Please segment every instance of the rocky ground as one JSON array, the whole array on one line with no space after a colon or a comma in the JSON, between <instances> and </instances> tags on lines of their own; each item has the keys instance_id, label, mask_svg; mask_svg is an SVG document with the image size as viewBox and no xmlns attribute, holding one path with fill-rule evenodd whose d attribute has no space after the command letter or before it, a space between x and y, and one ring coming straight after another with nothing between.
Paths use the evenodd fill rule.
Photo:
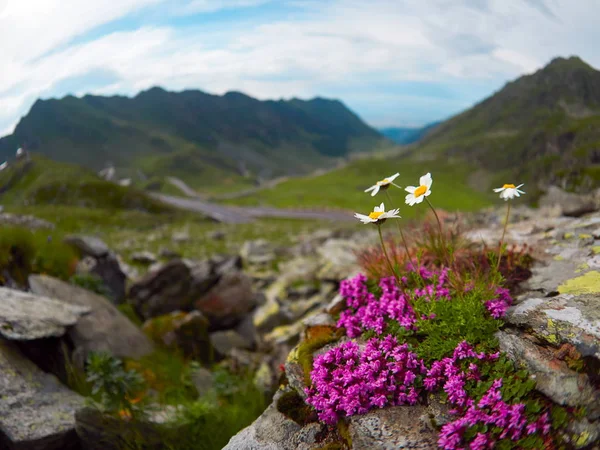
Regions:
<instances>
[{"instance_id":1,"label":"rocky ground","mask_svg":"<svg viewBox=\"0 0 600 450\"><path fill-rule=\"evenodd\" d=\"M27 290L0 288L0 447L10 449L111 448L102 444L103 428L110 419L88 409L83 397L66 388L64 366L56 363L67 359L82 368L90 352L105 351L119 358L138 358L153 352L156 347L167 348L207 364L216 360L232 367L243 367L254 373L254 381L268 395L277 390L272 403L254 423L232 438L227 449L324 449L324 425L317 422L301 424L279 412L278 402L292 388L304 396L304 382L294 362L295 348L313 329L334 324L332 315L341 302L337 292L340 281L359 272L356 251L378 243L375 230L357 225L356 231L324 230L298 238L295 245L278 249L265 240L247 241L237 255L217 256L204 260L187 260L166 249L159 255L141 251L124 261L97 238L77 235L66 240L82 254L77 269L80 274L96 274L107 288L104 296L44 275L30 275ZM527 368L536 381L538 390L559 405L586 406L587 415L571 425L571 439L575 448L598 448L600 430L600 213L583 210L565 212L551 204L541 210L516 208L507 236L509 242L532 247L536 260L531 278L525 283L498 336L502 350ZM347 433L354 449L436 448L436 430L430 419L443 417L445 406L431 402L426 406L384 408L348 420ZM468 238L494 245L500 240L502 211L488 211L468 218ZM193 380L200 393L211 384L211 373L199 367ZM129 304L144 323L139 328L121 312L124 304ZM568 362L576 356L584 358L587 372L578 371ZM283 367L290 384L277 392ZM161 415L147 419L149 425L167 420Z\"/></svg>"}]
</instances>

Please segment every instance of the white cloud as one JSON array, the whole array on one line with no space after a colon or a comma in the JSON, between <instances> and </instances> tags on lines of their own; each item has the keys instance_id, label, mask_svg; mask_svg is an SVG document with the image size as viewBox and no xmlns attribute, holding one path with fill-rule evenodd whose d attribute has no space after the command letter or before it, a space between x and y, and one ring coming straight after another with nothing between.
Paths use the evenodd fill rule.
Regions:
<instances>
[{"instance_id":1,"label":"white cloud","mask_svg":"<svg viewBox=\"0 0 600 450\"><path fill-rule=\"evenodd\" d=\"M366 9L364 0L296 1L294 14L283 14L277 19L256 17L243 21L219 22L219 27L202 25L178 28L165 20L153 27L143 12L154 11L148 17L167 16L176 12L190 14L264 5L281 6L281 0L183 0L176 3L165 0L122 0L118 2L91 0L10 0L4 11L0 0L0 54L4 55L0 77L0 129L10 128L38 97L60 96L69 92L69 79L91 77L98 72L111 74L103 83L90 83L89 89L78 85L74 92L115 93L131 94L154 85L175 89L197 88L216 93L239 89L259 98L326 95L333 85L337 94L367 111L370 96L380 102L396 85L410 81L450 84L489 83L489 91L515 76L535 70L557 55L578 54L593 65L600 66L600 52L595 44L600 36L592 13L596 0L505 0L370 0ZM432 105L445 114L456 110L458 101L405 92L390 92L386 110L392 110L396 101L408 99L415 104L422 97L422 105ZM126 17L133 25L118 31L90 34L93 30ZM462 105L466 106L477 99L465 94Z\"/></svg>"}]
</instances>

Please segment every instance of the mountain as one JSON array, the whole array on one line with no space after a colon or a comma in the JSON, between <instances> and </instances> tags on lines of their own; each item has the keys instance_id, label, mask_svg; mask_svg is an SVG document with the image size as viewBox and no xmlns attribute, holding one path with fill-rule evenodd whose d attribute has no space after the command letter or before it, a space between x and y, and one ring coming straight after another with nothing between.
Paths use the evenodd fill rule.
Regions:
<instances>
[{"instance_id":1,"label":"mountain","mask_svg":"<svg viewBox=\"0 0 600 450\"><path fill-rule=\"evenodd\" d=\"M341 102L329 99L261 101L238 92L230 92L222 96L212 95L196 90L169 92L160 88L152 88L131 98L120 96L107 97L87 95L81 98L70 96L60 99L38 100L21 120L12 135L0 139L0 158L10 158L19 145L57 161L75 163L98 171L109 164L126 169L139 169L147 176L178 176L194 185L219 183L225 179L240 181L249 173L255 176L271 177L277 175L308 172L318 167L328 166L354 152L368 151L386 142L378 132L367 125Z\"/></svg>"},{"instance_id":2,"label":"mountain","mask_svg":"<svg viewBox=\"0 0 600 450\"><path fill-rule=\"evenodd\" d=\"M545 67L530 75L523 76L507 84L498 92L466 111L439 125L421 141L419 148L411 152L414 157L427 159L433 156L444 158L459 157L477 165L488 172L491 183L527 182L530 190L534 191L547 184L556 184L573 191L585 191L600 185L600 72L577 57L554 59Z\"/></svg>"},{"instance_id":3,"label":"mountain","mask_svg":"<svg viewBox=\"0 0 600 450\"><path fill-rule=\"evenodd\" d=\"M435 122L421 127L391 127L379 129L381 134L397 144L406 145L414 143L420 140L431 130L441 122Z\"/></svg>"}]
</instances>

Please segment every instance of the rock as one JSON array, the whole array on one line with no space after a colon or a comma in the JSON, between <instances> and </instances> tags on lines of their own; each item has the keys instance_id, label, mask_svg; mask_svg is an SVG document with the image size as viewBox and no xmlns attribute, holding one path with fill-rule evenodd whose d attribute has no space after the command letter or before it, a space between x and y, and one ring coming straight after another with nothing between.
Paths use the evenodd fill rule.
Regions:
<instances>
[{"instance_id":1,"label":"rock","mask_svg":"<svg viewBox=\"0 0 600 450\"><path fill-rule=\"evenodd\" d=\"M259 418L232 438L223 450L306 450L318 448L318 435L323 432L324 427L319 424L310 424L304 428L278 411L276 407L280 392L275 395L272 403Z\"/></svg>"},{"instance_id":2,"label":"rock","mask_svg":"<svg viewBox=\"0 0 600 450\"><path fill-rule=\"evenodd\" d=\"M241 321L256 305L255 296L250 278L240 271L231 271L222 275L217 283L209 291L202 295L197 297L193 304L195 308L207 316L213 328L217 329L222 328L227 328L235 325Z\"/></svg>"},{"instance_id":3,"label":"rock","mask_svg":"<svg viewBox=\"0 0 600 450\"><path fill-rule=\"evenodd\" d=\"M329 303L326 307L326 312L329 314L333 315L337 314L341 312L345 309L346 305L346 299L339 294L337 294Z\"/></svg>"},{"instance_id":4,"label":"rock","mask_svg":"<svg viewBox=\"0 0 600 450\"><path fill-rule=\"evenodd\" d=\"M174 233L173 232L172 238L173 242L178 243L182 243L186 242L190 240L190 236L188 231L182 231Z\"/></svg>"},{"instance_id":5,"label":"rock","mask_svg":"<svg viewBox=\"0 0 600 450\"><path fill-rule=\"evenodd\" d=\"M174 350L176 349L180 351L187 357L197 359L206 363L211 363L214 359L214 351L211 344L208 331L209 323L205 316L198 311L193 311L189 313L178 311L174 312L147 320L143 325L143 329L155 342Z\"/></svg>"},{"instance_id":6,"label":"rock","mask_svg":"<svg viewBox=\"0 0 600 450\"><path fill-rule=\"evenodd\" d=\"M72 235L65 238L65 242L77 248L83 256L93 258L93 265L89 258L87 272L99 276L108 289L112 300L118 304L122 303L125 299L126 288L125 288L127 276L121 268L117 257L108 247L103 241L95 237L82 235Z\"/></svg>"},{"instance_id":7,"label":"rock","mask_svg":"<svg viewBox=\"0 0 600 450\"><path fill-rule=\"evenodd\" d=\"M5 213L0 210L0 226L14 226L26 228L33 230L46 229L51 230L55 228L55 225L47 221L28 215L18 215L9 213Z\"/></svg>"},{"instance_id":8,"label":"rock","mask_svg":"<svg viewBox=\"0 0 600 450\"><path fill-rule=\"evenodd\" d=\"M323 280L336 281L342 280L346 278L351 277L360 272L360 268L358 265L356 252L360 249L360 245L356 240L336 239L329 239L321 246L317 248L317 252L321 257L324 263L318 274L318 278Z\"/></svg>"},{"instance_id":9,"label":"rock","mask_svg":"<svg viewBox=\"0 0 600 450\"><path fill-rule=\"evenodd\" d=\"M227 330L225 331L219 331L210 333L210 340L213 346L218 353L223 356L227 356L233 348L244 349L250 349L251 345L249 342L233 330Z\"/></svg>"},{"instance_id":10,"label":"rock","mask_svg":"<svg viewBox=\"0 0 600 450\"><path fill-rule=\"evenodd\" d=\"M76 324L82 316L90 312L90 308L86 306L72 305L67 302L33 294L0 287L0 334L7 339L23 341L52 337L59 337L65 334L67 328Z\"/></svg>"},{"instance_id":11,"label":"rock","mask_svg":"<svg viewBox=\"0 0 600 450\"><path fill-rule=\"evenodd\" d=\"M243 267L243 263L241 257L238 255L235 256L221 255L211 257L210 262L213 266L215 273L220 276L224 275L230 272L236 272L241 271Z\"/></svg>"},{"instance_id":12,"label":"rock","mask_svg":"<svg viewBox=\"0 0 600 450\"><path fill-rule=\"evenodd\" d=\"M509 309L506 320L511 324L518 327L529 329L538 337L556 346L566 343L572 344L583 356L592 356L600 360L600 296L596 294L577 295L563 294L550 298L529 298Z\"/></svg>"},{"instance_id":13,"label":"rock","mask_svg":"<svg viewBox=\"0 0 600 450\"><path fill-rule=\"evenodd\" d=\"M272 247L272 244L263 239L244 242L240 250L240 255L245 262L249 264L255 264L259 265L263 264L267 264L275 260L276 256Z\"/></svg>"},{"instance_id":14,"label":"rock","mask_svg":"<svg viewBox=\"0 0 600 450\"><path fill-rule=\"evenodd\" d=\"M191 375L192 382L198 393L200 397L204 396L211 392L214 388L214 382L212 373L208 369L201 367L199 367L192 370Z\"/></svg>"},{"instance_id":15,"label":"rock","mask_svg":"<svg viewBox=\"0 0 600 450\"><path fill-rule=\"evenodd\" d=\"M159 250L159 257L161 258L168 259L172 259L181 258L181 254L178 252L169 248L165 247L164 247Z\"/></svg>"},{"instance_id":16,"label":"rock","mask_svg":"<svg viewBox=\"0 0 600 450\"><path fill-rule=\"evenodd\" d=\"M146 319L177 311L189 311L193 309L193 303L196 299L209 291L218 280L217 276L213 273L210 264L206 262L195 264L185 260L178 259L169 262L155 272L150 272L131 286L129 296L137 312Z\"/></svg>"},{"instance_id":17,"label":"rock","mask_svg":"<svg viewBox=\"0 0 600 450\"><path fill-rule=\"evenodd\" d=\"M226 234L225 232L220 230L216 230L207 234L207 237L211 240L224 240L226 236Z\"/></svg>"},{"instance_id":18,"label":"rock","mask_svg":"<svg viewBox=\"0 0 600 450\"><path fill-rule=\"evenodd\" d=\"M0 340L0 447L9 450L79 450L79 440L75 432L75 411L84 406L84 399L64 386L52 375L43 372L21 354L13 343Z\"/></svg>"},{"instance_id":19,"label":"rock","mask_svg":"<svg viewBox=\"0 0 600 450\"><path fill-rule=\"evenodd\" d=\"M422 406L399 406L371 411L364 415L353 416L349 418L349 432L353 450L389 450L401 448L420 449L437 449L437 432L428 424L427 409Z\"/></svg>"},{"instance_id":20,"label":"rock","mask_svg":"<svg viewBox=\"0 0 600 450\"><path fill-rule=\"evenodd\" d=\"M78 235L70 235L65 238L64 242L71 245L80 251L85 256L90 256L94 258L101 258L107 256L110 252L110 250L104 242L98 238L92 236Z\"/></svg>"},{"instance_id":21,"label":"rock","mask_svg":"<svg viewBox=\"0 0 600 450\"><path fill-rule=\"evenodd\" d=\"M560 206L563 216L579 217L585 214L598 210L598 205L592 195L585 195L570 193L564 191L558 187L554 186L550 186L545 193L539 200L539 205L542 207L553 207Z\"/></svg>"},{"instance_id":22,"label":"rock","mask_svg":"<svg viewBox=\"0 0 600 450\"><path fill-rule=\"evenodd\" d=\"M298 341L304 326L302 322L299 321L289 325L278 326L264 336L264 342L271 346L286 344L295 345Z\"/></svg>"},{"instance_id":23,"label":"rock","mask_svg":"<svg viewBox=\"0 0 600 450\"><path fill-rule=\"evenodd\" d=\"M153 346L149 339L124 315L104 297L79 287L68 284L60 280L44 275L31 275L28 280L32 292L38 295L55 298L75 307L85 308L89 313L82 317L73 327L68 330L68 335L74 346L73 359L76 365L82 368L90 352L106 351L118 358L139 358L152 352Z\"/></svg>"},{"instance_id":24,"label":"rock","mask_svg":"<svg viewBox=\"0 0 600 450\"><path fill-rule=\"evenodd\" d=\"M536 382L536 389L544 394L560 405L576 406L585 406L589 418L594 419L600 417L600 392L594 388L587 375L583 373L578 373L568 368L565 362L558 360L552 351L535 345L531 342L517 335L501 331L497 334L501 350L505 352L520 365L526 367Z\"/></svg>"},{"instance_id":25,"label":"rock","mask_svg":"<svg viewBox=\"0 0 600 450\"><path fill-rule=\"evenodd\" d=\"M253 380L254 385L262 392L266 395L272 394L275 390L275 385L276 379L275 375L273 371L268 363L263 361L258 369L255 374Z\"/></svg>"},{"instance_id":26,"label":"rock","mask_svg":"<svg viewBox=\"0 0 600 450\"><path fill-rule=\"evenodd\" d=\"M150 414L145 419L126 422L115 416L104 414L97 408L87 407L77 411L75 416L76 422L76 432L86 450L119 450L137 444L143 436L144 450L160 450L164 448L162 431L158 425L168 426L177 410L171 407L165 411L157 411Z\"/></svg>"},{"instance_id":27,"label":"rock","mask_svg":"<svg viewBox=\"0 0 600 450\"><path fill-rule=\"evenodd\" d=\"M568 441L572 443L573 447L577 449L588 448L588 449L597 450L600 442L600 421L590 422L584 418L584 419L573 421L567 426ZM594 447L589 447L595 444L597 445Z\"/></svg>"},{"instance_id":28,"label":"rock","mask_svg":"<svg viewBox=\"0 0 600 450\"><path fill-rule=\"evenodd\" d=\"M156 262L157 260L156 256L152 253L148 251L143 251L141 252L136 252L131 255L130 258L131 261L140 264L146 265L150 265Z\"/></svg>"},{"instance_id":29,"label":"rock","mask_svg":"<svg viewBox=\"0 0 600 450\"><path fill-rule=\"evenodd\" d=\"M268 299L266 303L256 309L253 315L253 323L256 329L260 332L265 332L271 330L276 327L289 323L289 318L284 313L277 300L275 299Z\"/></svg>"}]
</instances>

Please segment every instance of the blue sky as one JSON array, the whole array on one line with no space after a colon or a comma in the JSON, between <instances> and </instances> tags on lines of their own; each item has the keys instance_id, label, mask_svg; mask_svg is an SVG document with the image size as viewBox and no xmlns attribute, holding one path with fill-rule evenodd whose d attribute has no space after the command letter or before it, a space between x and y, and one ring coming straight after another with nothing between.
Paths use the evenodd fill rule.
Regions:
<instances>
[{"instance_id":1,"label":"blue sky","mask_svg":"<svg viewBox=\"0 0 600 450\"><path fill-rule=\"evenodd\" d=\"M339 98L372 126L416 126L451 116L493 93L514 77L537 70L556 56L578 55L595 67L600 67L598 16L598 0L385 0L145 0L0 0L0 53L4 58L0 77L0 135L9 134L36 99L89 93L133 95L156 84L172 90L193 88L220 95L234 89L262 99L328 97Z\"/></svg>"}]
</instances>

